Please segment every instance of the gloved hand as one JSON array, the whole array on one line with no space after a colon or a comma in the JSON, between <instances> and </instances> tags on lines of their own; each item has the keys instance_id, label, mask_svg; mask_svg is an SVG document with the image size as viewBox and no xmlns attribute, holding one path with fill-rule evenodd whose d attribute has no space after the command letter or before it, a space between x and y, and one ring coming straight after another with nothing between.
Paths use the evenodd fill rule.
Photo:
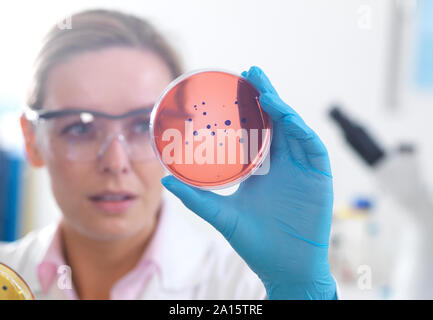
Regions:
<instances>
[{"instance_id":1,"label":"gloved hand","mask_svg":"<svg viewBox=\"0 0 433 320\"><path fill-rule=\"evenodd\" d=\"M258 67L252 67L249 71L241 74L261 92L260 104L273 120L273 139L271 145L270 170L267 175L253 175L241 183L237 191L229 196L221 196L209 191L205 191L186 185L172 176L164 177L161 181L165 187L180 199L185 205L220 231L231 245L263 282L269 299L336 299L336 283L331 275L328 259L328 249L333 203L333 185L328 155L325 147L314 131L310 129L293 109L282 101L266 76Z\"/></svg>"}]
</instances>

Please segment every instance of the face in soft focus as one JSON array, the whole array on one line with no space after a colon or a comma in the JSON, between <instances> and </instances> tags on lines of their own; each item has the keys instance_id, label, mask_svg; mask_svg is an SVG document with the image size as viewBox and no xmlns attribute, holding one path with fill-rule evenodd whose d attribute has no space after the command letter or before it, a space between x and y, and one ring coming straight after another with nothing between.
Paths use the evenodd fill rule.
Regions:
<instances>
[{"instance_id":1,"label":"face in soft focus","mask_svg":"<svg viewBox=\"0 0 433 320\"><path fill-rule=\"evenodd\" d=\"M114 139L100 158L92 162L78 164L71 161L43 155L44 162L48 169L55 198L63 213L64 221L75 230L89 237L102 240L115 240L131 236L150 225L158 210L162 195L162 187L160 180L164 174L164 170L155 157L146 162L131 162L128 154L121 142ZM121 114L135 109L153 105L163 90L172 79L168 67L163 60L151 52L125 48L111 48L102 50L80 54L53 68L47 78L44 106L45 110L53 110L69 108L90 109L112 114ZM89 197L107 190L114 191L126 191L136 195L132 205L125 212L112 214L100 209Z\"/></svg>"}]
</instances>

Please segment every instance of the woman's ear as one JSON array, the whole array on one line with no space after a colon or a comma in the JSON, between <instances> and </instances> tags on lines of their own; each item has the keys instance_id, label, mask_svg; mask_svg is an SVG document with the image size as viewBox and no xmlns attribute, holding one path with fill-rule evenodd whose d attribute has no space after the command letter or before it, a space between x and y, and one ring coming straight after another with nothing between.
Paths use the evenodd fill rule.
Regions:
<instances>
[{"instance_id":1,"label":"woman's ear","mask_svg":"<svg viewBox=\"0 0 433 320\"><path fill-rule=\"evenodd\" d=\"M44 166L44 162L36 142L36 137L34 129L33 124L25 118L24 113L20 118L20 122L22 131L24 136L26 152L29 160L32 166L36 167L40 167Z\"/></svg>"}]
</instances>

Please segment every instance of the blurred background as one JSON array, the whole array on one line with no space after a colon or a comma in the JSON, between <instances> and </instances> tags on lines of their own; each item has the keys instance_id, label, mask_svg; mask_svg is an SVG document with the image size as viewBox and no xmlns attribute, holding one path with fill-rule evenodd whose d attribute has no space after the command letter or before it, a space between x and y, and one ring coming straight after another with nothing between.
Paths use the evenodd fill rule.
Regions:
<instances>
[{"instance_id":1,"label":"blurred background","mask_svg":"<svg viewBox=\"0 0 433 320\"><path fill-rule=\"evenodd\" d=\"M413 286L415 282L428 284L424 278L420 280L419 264L429 264L429 230L433 225L431 200L433 193L433 126L433 1L425 0L326 0L236 0L194 0L52 1L42 0L35 2L18 0L0 3L0 37L2 44L0 55L0 241L12 241L59 218L60 213L51 193L49 179L44 169L35 170L27 164L18 119L21 113L33 62L42 38L51 26L62 20L62 27L73 27L73 21L67 19L71 13L90 8L112 8L142 16L154 24L168 39L181 56L186 71L200 68L217 67L240 73L253 65L259 66L267 73L283 100L290 104L321 137L329 150L334 178L335 200L330 252L331 267L343 299L387 299L421 297L426 288ZM192 214L188 218L206 233L215 232ZM179 210L187 210L178 202Z\"/></svg>"}]
</instances>

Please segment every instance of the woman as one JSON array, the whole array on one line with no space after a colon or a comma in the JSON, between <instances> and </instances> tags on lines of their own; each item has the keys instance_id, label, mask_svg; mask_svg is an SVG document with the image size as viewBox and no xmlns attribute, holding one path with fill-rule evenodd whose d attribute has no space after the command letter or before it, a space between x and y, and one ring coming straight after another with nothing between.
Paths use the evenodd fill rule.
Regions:
<instances>
[{"instance_id":1,"label":"woman","mask_svg":"<svg viewBox=\"0 0 433 320\"><path fill-rule=\"evenodd\" d=\"M29 283L37 298L52 299L159 299L258 299L267 297L273 299L332 299L336 297L335 283L329 271L328 248L333 196L331 175L327 151L317 136L288 105L282 101L262 71L255 66L242 74L261 92L260 103L273 120L274 134L271 150L271 169L266 176L253 176L242 183L235 194L225 197L192 188L169 176L163 178L164 171L150 150L146 148L146 115L162 91L182 70L174 53L159 34L143 20L114 11L92 10L72 15L73 28L64 30L53 28L48 35L37 60L34 82L27 104L43 121L33 123L30 116L20 118L28 157L34 167L46 166L50 176L53 193L63 215L60 223L30 234L19 241L0 247L0 260L18 271ZM220 231L235 251L199 237L162 198L162 184L188 207ZM98 129L91 137L86 126L78 126L69 120L79 114L81 122L92 121ZM139 141L140 148L135 148L135 141Z\"/></svg>"}]
</instances>

